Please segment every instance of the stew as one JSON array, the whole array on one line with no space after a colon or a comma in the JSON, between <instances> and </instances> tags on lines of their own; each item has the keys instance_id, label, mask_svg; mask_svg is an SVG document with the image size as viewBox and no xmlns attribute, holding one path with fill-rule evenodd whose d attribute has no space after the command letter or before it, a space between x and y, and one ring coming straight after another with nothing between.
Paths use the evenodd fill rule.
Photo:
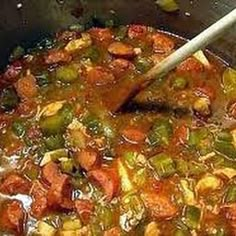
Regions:
<instances>
[{"instance_id":1,"label":"stew","mask_svg":"<svg viewBox=\"0 0 236 236\"><path fill-rule=\"evenodd\" d=\"M142 25L132 25L115 27L111 24L105 28L93 27L85 30L75 25L68 30L57 33L55 37L43 40L34 48L26 51L19 47L14 50L10 58L11 62L1 76L0 111L0 223L1 235L81 236L86 235L121 236L126 235L163 236L214 235L236 235L236 71L210 52L199 51L185 61L163 78L157 78L154 84L134 98L118 113L109 112L113 99L106 99L113 86L119 84L125 87L121 81L134 82L136 78L146 72L155 64L167 56L182 44L184 40L174 35ZM122 96L114 93L113 97Z\"/></svg>"}]
</instances>

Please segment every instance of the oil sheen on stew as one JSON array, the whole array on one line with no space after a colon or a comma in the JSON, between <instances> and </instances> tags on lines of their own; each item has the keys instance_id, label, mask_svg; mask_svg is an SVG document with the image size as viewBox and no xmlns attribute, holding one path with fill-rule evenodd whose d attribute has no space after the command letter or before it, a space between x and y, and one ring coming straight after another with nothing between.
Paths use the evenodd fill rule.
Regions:
<instances>
[{"instance_id":1,"label":"oil sheen on stew","mask_svg":"<svg viewBox=\"0 0 236 236\"><path fill-rule=\"evenodd\" d=\"M0 223L1 235L84 236L109 236L142 235L147 236L236 235L236 102L236 71L228 67L212 53L200 51L185 61L163 78L157 78L156 82L136 96L117 113L112 114L103 101L112 103L112 99L119 95L114 93L113 86L120 82L121 87L123 80L134 82L137 77L146 72L155 64L170 54L183 43L182 39L147 26L137 25L130 25L113 28L91 28L82 32L75 28L57 33L53 39L46 39L35 48L26 53L19 47L13 51L11 62L1 75L0 114Z\"/></svg>"}]
</instances>

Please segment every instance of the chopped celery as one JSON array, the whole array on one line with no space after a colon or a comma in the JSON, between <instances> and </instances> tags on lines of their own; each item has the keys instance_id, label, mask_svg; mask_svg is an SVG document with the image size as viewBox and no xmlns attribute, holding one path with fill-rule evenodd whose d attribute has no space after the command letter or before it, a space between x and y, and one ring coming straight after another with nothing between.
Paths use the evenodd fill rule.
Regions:
<instances>
[{"instance_id":1,"label":"chopped celery","mask_svg":"<svg viewBox=\"0 0 236 236\"><path fill-rule=\"evenodd\" d=\"M231 98L235 98L236 90L236 70L235 70L231 68L227 68L224 72L222 81L224 89L225 94L229 97Z\"/></svg>"},{"instance_id":2,"label":"chopped celery","mask_svg":"<svg viewBox=\"0 0 236 236\"><path fill-rule=\"evenodd\" d=\"M222 185L222 180L217 177L213 175L209 174L208 174L204 176L197 182L195 189L196 189L196 192L203 192L207 190L209 191L213 191L219 189Z\"/></svg>"},{"instance_id":3,"label":"chopped celery","mask_svg":"<svg viewBox=\"0 0 236 236\"><path fill-rule=\"evenodd\" d=\"M142 57L138 57L135 61L134 63L136 68L140 73L144 73L148 71L152 66L152 61L148 58Z\"/></svg>"},{"instance_id":4,"label":"chopped celery","mask_svg":"<svg viewBox=\"0 0 236 236\"><path fill-rule=\"evenodd\" d=\"M148 141L151 146L162 145L162 144L167 145L169 144L169 140L171 135L172 135L172 126L171 122L167 119L159 119L157 120L156 120L148 136Z\"/></svg>"},{"instance_id":5,"label":"chopped celery","mask_svg":"<svg viewBox=\"0 0 236 236\"><path fill-rule=\"evenodd\" d=\"M153 167L155 172L157 173L159 177L164 177L162 178L168 177L172 175L176 172L176 167L175 163L170 156L169 156L165 154L160 154L155 156L151 158L150 159L150 163L152 167Z\"/></svg>"},{"instance_id":6,"label":"chopped celery","mask_svg":"<svg viewBox=\"0 0 236 236\"><path fill-rule=\"evenodd\" d=\"M92 46L88 48L87 48L83 54L83 57L88 59L89 58L93 63L94 61L94 63L98 61L101 55L100 56L100 52L96 46Z\"/></svg>"},{"instance_id":7,"label":"chopped celery","mask_svg":"<svg viewBox=\"0 0 236 236\"><path fill-rule=\"evenodd\" d=\"M177 173L181 176L185 176L188 175L189 168L188 163L188 162L182 159L177 159L175 163L176 163L176 169Z\"/></svg>"},{"instance_id":8,"label":"chopped celery","mask_svg":"<svg viewBox=\"0 0 236 236\"><path fill-rule=\"evenodd\" d=\"M14 133L16 135L20 137L24 136L25 132L26 132L26 128L22 121L17 120L19 121L14 121L12 125L12 130Z\"/></svg>"},{"instance_id":9,"label":"chopped celery","mask_svg":"<svg viewBox=\"0 0 236 236\"><path fill-rule=\"evenodd\" d=\"M126 195L121 199L121 205L120 224L121 228L125 231L128 232L137 226L142 220L145 216L145 208L143 203L141 199L137 194L133 193L130 193Z\"/></svg>"},{"instance_id":10,"label":"chopped celery","mask_svg":"<svg viewBox=\"0 0 236 236\"><path fill-rule=\"evenodd\" d=\"M232 185L230 185L227 190L225 197L225 202L227 203L231 203L236 202L236 185L234 184Z\"/></svg>"},{"instance_id":11,"label":"chopped celery","mask_svg":"<svg viewBox=\"0 0 236 236\"><path fill-rule=\"evenodd\" d=\"M188 142L189 146L197 147L200 146L201 141L207 138L209 134L208 130L205 128L201 128L199 129L191 130L190 134L189 135Z\"/></svg>"},{"instance_id":12,"label":"chopped celery","mask_svg":"<svg viewBox=\"0 0 236 236\"><path fill-rule=\"evenodd\" d=\"M63 230L76 230L81 228L82 226L80 220L76 218L77 219L71 219L64 221L62 226Z\"/></svg>"},{"instance_id":13,"label":"chopped celery","mask_svg":"<svg viewBox=\"0 0 236 236\"><path fill-rule=\"evenodd\" d=\"M137 168L145 166L146 162L146 160L145 156L136 152L125 152L123 156L123 159L126 165L131 169Z\"/></svg>"},{"instance_id":14,"label":"chopped celery","mask_svg":"<svg viewBox=\"0 0 236 236\"><path fill-rule=\"evenodd\" d=\"M60 80L62 82L69 83L74 81L78 78L79 74L77 69L76 66L70 65L66 66L59 67L56 71L56 74L55 75L57 80Z\"/></svg>"},{"instance_id":15,"label":"chopped celery","mask_svg":"<svg viewBox=\"0 0 236 236\"><path fill-rule=\"evenodd\" d=\"M0 106L4 111L8 111L13 109L18 105L19 101L19 99L15 90L13 87L9 87L4 89L3 89L1 93L0 100Z\"/></svg>"},{"instance_id":16,"label":"chopped celery","mask_svg":"<svg viewBox=\"0 0 236 236\"><path fill-rule=\"evenodd\" d=\"M176 169L178 174L181 176L192 176L199 175L207 171L207 166L205 164L201 163L187 161L179 159L175 161L176 165Z\"/></svg>"},{"instance_id":17,"label":"chopped celery","mask_svg":"<svg viewBox=\"0 0 236 236\"><path fill-rule=\"evenodd\" d=\"M60 159L61 158L67 158L68 156L68 151L65 149L59 149L57 150L56 150L48 152L45 153L40 163L40 166L43 166L52 161L56 161Z\"/></svg>"},{"instance_id":18,"label":"chopped celery","mask_svg":"<svg viewBox=\"0 0 236 236\"><path fill-rule=\"evenodd\" d=\"M73 172L74 164L72 159L65 158L65 160L60 161L60 165L62 172L70 174Z\"/></svg>"},{"instance_id":19,"label":"chopped celery","mask_svg":"<svg viewBox=\"0 0 236 236\"><path fill-rule=\"evenodd\" d=\"M147 174L148 174L146 169L144 168L140 168L142 169L137 170L134 175L133 178L134 179L132 179L136 186L140 187L144 185L146 182L147 178Z\"/></svg>"},{"instance_id":20,"label":"chopped celery","mask_svg":"<svg viewBox=\"0 0 236 236\"><path fill-rule=\"evenodd\" d=\"M45 140L45 144L47 148L47 149L52 150L54 150L59 149L64 147L65 141L62 135L58 134L54 135L52 135L46 138Z\"/></svg>"},{"instance_id":21,"label":"chopped celery","mask_svg":"<svg viewBox=\"0 0 236 236\"><path fill-rule=\"evenodd\" d=\"M156 0L156 4L164 11L169 12L173 12L178 10L179 8L179 7L175 0Z\"/></svg>"},{"instance_id":22,"label":"chopped celery","mask_svg":"<svg viewBox=\"0 0 236 236\"><path fill-rule=\"evenodd\" d=\"M178 77L174 79L172 83L172 88L175 90L182 90L186 88L187 84L188 83L186 79L182 77Z\"/></svg>"},{"instance_id":23,"label":"chopped celery","mask_svg":"<svg viewBox=\"0 0 236 236\"><path fill-rule=\"evenodd\" d=\"M64 105L55 115L50 116L41 118L40 121L40 126L42 130L45 135L53 135L63 133L68 125L72 122L73 118L73 112L72 107L68 105Z\"/></svg>"},{"instance_id":24,"label":"chopped celery","mask_svg":"<svg viewBox=\"0 0 236 236\"><path fill-rule=\"evenodd\" d=\"M196 203L195 194L193 189L190 183L190 182L185 179L181 179L180 182L181 191L182 191L185 204L190 205L195 205Z\"/></svg>"},{"instance_id":25,"label":"chopped celery","mask_svg":"<svg viewBox=\"0 0 236 236\"><path fill-rule=\"evenodd\" d=\"M201 215L201 210L198 208L194 206L186 206L184 213L184 223L191 229L197 229L199 226Z\"/></svg>"},{"instance_id":26,"label":"chopped celery","mask_svg":"<svg viewBox=\"0 0 236 236\"><path fill-rule=\"evenodd\" d=\"M43 221L39 221L37 229L37 233L40 235L43 235L52 236L56 235L56 231L57 231L53 226Z\"/></svg>"}]
</instances>

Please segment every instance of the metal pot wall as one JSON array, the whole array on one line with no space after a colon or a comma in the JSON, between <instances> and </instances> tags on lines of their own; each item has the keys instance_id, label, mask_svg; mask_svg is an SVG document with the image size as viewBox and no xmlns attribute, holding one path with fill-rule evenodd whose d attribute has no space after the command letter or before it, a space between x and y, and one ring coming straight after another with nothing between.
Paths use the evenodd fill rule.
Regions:
<instances>
[{"instance_id":1,"label":"metal pot wall","mask_svg":"<svg viewBox=\"0 0 236 236\"><path fill-rule=\"evenodd\" d=\"M162 12L156 5L154 0L1 0L0 15L0 66L3 67L7 62L7 58L10 52L15 46L20 44L26 47L32 46L38 40L60 29L72 24L85 21L92 15L96 14L97 17L108 18L115 12L121 24L137 23L148 24L180 35L187 38L191 38L212 23L236 7L236 0L178 0L181 9L178 13L170 14ZM209 47L210 49L222 57L232 65L236 65L236 26L221 39Z\"/></svg>"}]
</instances>

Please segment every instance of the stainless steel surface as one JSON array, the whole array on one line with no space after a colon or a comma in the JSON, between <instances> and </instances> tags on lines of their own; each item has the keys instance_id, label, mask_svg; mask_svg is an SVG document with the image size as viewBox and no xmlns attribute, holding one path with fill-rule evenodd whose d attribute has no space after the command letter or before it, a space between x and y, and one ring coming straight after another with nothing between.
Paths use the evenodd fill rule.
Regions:
<instances>
[{"instance_id":1,"label":"stainless steel surface","mask_svg":"<svg viewBox=\"0 0 236 236\"><path fill-rule=\"evenodd\" d=\"M39 39L71 24L81 21L86 21L90 15L95 14L99 17L109 18L113 11L116 13L122 24L137 23L148 24L180 35L187 38L191 38L200 32L209 25L217 20L231 10L236 7L236 0L178 0L181 9L178 13L168 14L160 11L153 0L67 0L1 0L0 15L0 65L5 65L7 56L12 48L18 44L23 44L23 46L28 46ZM232 65L236 65L236 27L233 27L223 38L212 45L210 49L220 55Z\"/></svg>"}]
</instances>

